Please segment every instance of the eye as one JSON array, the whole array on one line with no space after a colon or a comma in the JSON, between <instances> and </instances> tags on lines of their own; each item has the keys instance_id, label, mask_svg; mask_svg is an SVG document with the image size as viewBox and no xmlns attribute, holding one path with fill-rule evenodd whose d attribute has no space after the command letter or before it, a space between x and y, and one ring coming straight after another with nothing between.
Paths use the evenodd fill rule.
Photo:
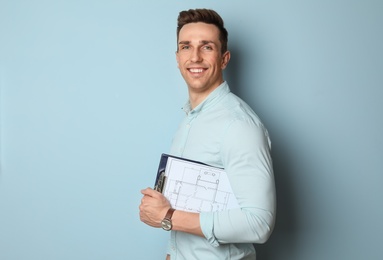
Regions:
<instances>
[{"instance_id":1,"label":"eye","mask_svg":"<svg viewBox=\"0 0 383 260\"><path fill-rule=\"evenodd\" d=\"M182 50L189 50L190 48L190 46L188 45L184 45L179 48Z\"/></svg>"},{"instance_id":2,"label":"eye","mask_svg":"<svg viewBox=\"0 0 383 260\"><path fill-rule=\"evenodd\" d=\"M213 50L212 46L208 45L204 45L203 48L205 50Z\"/></svg>"}]
</instances>

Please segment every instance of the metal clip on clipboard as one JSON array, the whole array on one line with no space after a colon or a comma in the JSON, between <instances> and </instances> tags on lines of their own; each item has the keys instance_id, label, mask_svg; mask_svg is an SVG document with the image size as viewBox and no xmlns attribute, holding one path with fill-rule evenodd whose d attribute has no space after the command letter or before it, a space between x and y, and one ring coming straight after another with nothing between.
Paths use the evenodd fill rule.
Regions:
<instances>
[{"instance_id":1,"label":"metal clip on clipboard","mask_svg":"<svg viewBox=\"0 0 383 260\"><path fill-rule=\"evenodd\" d=\"M162 193L164 186L166 178L165 173L165 171L162 171L159 176L156 184L155 185L154 190L158 191L158 192Z\"/></svg>"}]
</instances>

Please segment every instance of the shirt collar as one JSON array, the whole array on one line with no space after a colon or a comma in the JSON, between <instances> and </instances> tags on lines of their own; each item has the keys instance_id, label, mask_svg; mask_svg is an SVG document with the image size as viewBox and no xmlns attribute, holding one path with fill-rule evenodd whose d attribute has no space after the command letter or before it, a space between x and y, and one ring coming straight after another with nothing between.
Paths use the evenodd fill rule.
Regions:
<instances>
[{"instance_id":1,"label":"shirt collar","mask_svg":"<svg viewBox=\"0 0 383 260\"><path fill-rule=\"evenodd\" d=\"M186 114L193 113L198 113L212 106L218 101L219 101L221 97L229 93L230 91L229 86L225 80L224 82L209 94L204 101L201 102L198 106L193 109L191 109L190 100L188 100L185 104L182 109Z\"/></svg>"}]
</instances>

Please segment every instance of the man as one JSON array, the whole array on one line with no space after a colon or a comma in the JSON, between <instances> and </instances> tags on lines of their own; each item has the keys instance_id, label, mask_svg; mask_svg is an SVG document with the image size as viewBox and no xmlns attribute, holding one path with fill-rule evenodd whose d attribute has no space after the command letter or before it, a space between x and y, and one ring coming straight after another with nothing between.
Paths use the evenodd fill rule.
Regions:
<instances>
[{"instance_id":1,"label":"man","mask_svg":"<svg viewBox=\"0 0 383 260\"><path fill-rule=\"evenodd\" d=\"M188 87L189 100L183 108L187 115L181 123L172 143L170 154L223 168L227 173L234 193L241 208L215 212L193 213L172 209L166 198L160 193L150 188L142 190L143 197L139 208L141 221L156 228L161 227L161 222L165 217L171 220L171 234L169 242L167 259L220 259L255 259L256 254L253 243L264 243L270 235L274 226L276 206L275 188L270 150L270 142L267 131L257 116L245 102L230 92L228 85L223 79L223 72L230 59L230 53L227 49L228 34L221 18L215 11L204 9L181 11L178 18L176 59L180 71Z\"/></svg>"}]
</instances>

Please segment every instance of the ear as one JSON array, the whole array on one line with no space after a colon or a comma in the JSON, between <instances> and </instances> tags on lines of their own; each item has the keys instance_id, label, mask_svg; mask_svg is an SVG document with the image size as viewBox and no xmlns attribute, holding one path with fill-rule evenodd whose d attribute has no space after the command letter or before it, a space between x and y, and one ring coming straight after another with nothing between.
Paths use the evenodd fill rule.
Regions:
<instances>
[{"instance_id":1,"label":"ear","mask_svg":"<svg viewBox=\"0 0 383 260\"><path fill-rule=\"evenodd\" d=\"M222 60L221 69L224 70L227 66L230 60L231 55L229 51L226 51L222 56Z\"/></svg>"}]
</instances>

